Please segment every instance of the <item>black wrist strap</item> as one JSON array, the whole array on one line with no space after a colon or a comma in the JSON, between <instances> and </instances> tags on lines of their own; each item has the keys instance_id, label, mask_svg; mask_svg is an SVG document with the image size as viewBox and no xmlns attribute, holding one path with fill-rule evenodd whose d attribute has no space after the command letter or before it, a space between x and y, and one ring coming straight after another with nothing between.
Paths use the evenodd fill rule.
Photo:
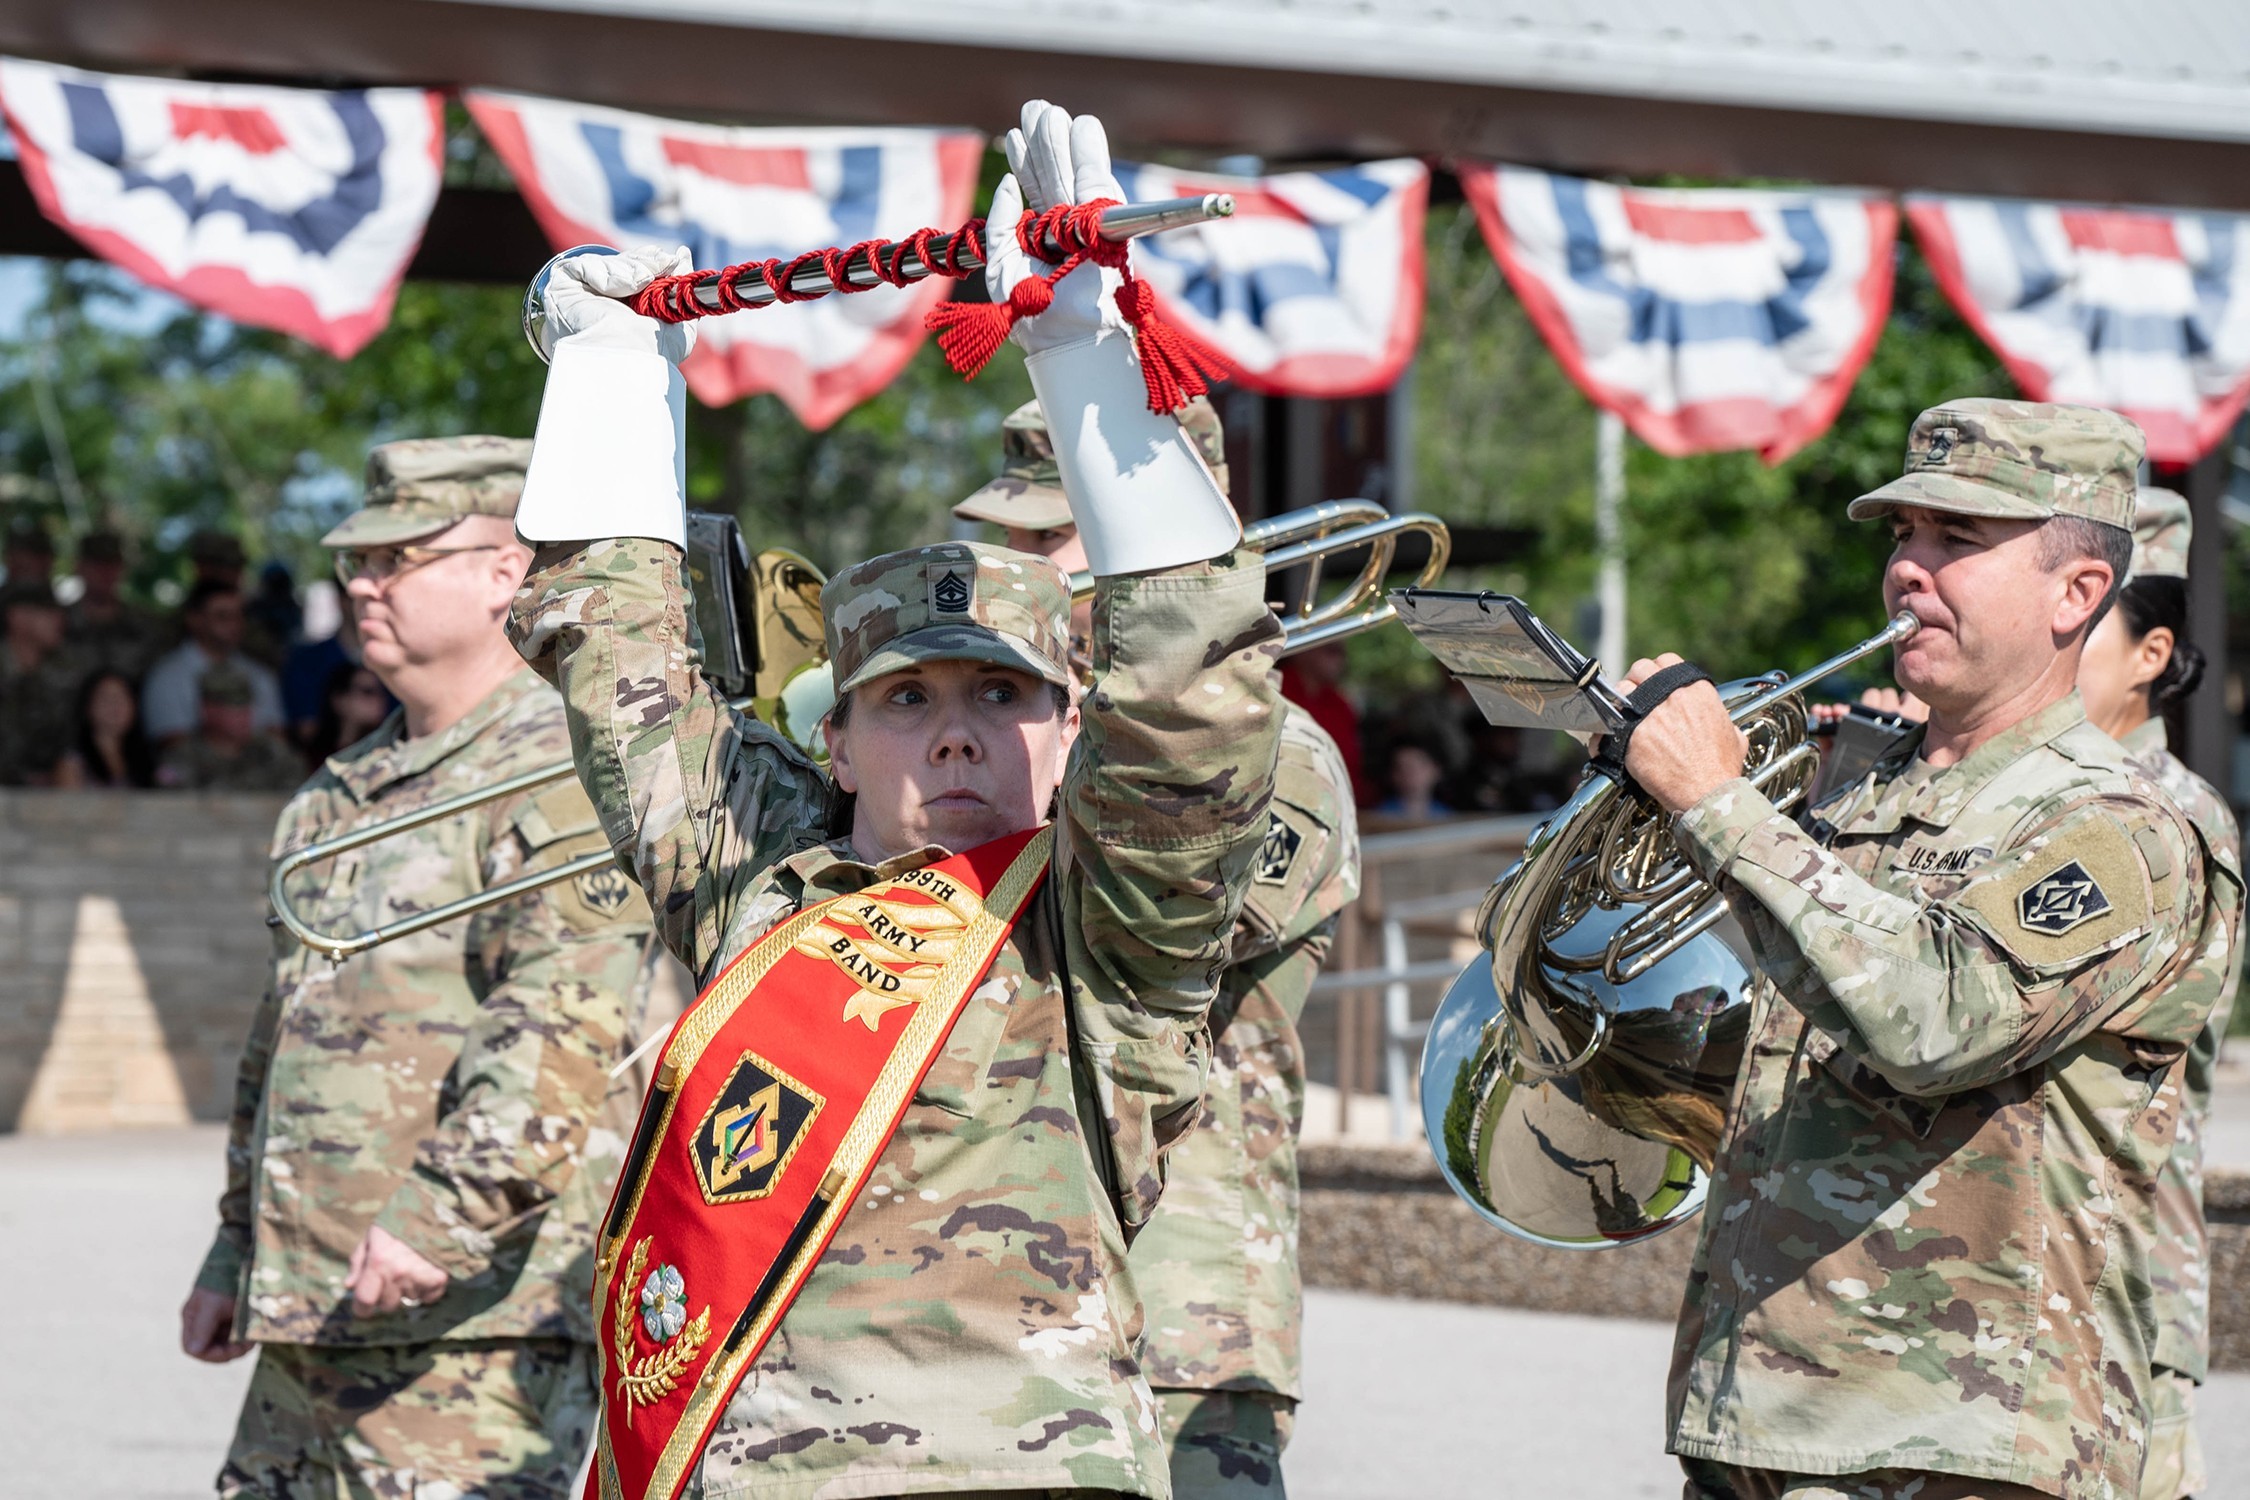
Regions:
<instances>
[{"instance_id":1,"label":"black wrist strap","mask_svg":"<svg viewBox=\"0 0 2250 1500\"><path fill-rule=\"evenodd\" d=\"M1607 736L1597 761L1603 767L1621 774L1629 741L1635 727L1675 692L1694 684L1713 681L1712 675L1699 665L1683 661L1661 669L1639 684L1625 700L1630 717L1624 726Z\"/></svg>"}]
</instances>

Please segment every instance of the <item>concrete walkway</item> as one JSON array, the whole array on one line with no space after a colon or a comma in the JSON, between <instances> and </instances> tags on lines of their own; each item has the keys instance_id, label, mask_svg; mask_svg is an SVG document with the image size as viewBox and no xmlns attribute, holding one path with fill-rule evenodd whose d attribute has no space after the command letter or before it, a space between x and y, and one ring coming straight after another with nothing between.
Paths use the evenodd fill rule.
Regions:
<instances>
[{"instance_id":1,"label":"concrete walkway","mask_svg":"<svg viewBox=\"0 0 2250 1500\"><path fill-rule=\"evenodd\" d=\"M53 1138L0 1137L0 1281L10 1299L0 1372L0 1494L97 1500L177 1500L206 1495L230 1435L250 1362L217 1368L190 1362L176 1350L176 1311L205 1247L220 1175L221 1132L204 1128ZM1675 1468L1660 1452L1668 1329L1659 1325L1315 1292L1308 1300L1306 1347L1309 1394L1286 1470L1295 1500L1552 1500L1667 1500L1679 1492ZM2223 1374L2205 1391L2216 1500L2250 1500L2250 1375Z\"/></svg>"}]
</instances>

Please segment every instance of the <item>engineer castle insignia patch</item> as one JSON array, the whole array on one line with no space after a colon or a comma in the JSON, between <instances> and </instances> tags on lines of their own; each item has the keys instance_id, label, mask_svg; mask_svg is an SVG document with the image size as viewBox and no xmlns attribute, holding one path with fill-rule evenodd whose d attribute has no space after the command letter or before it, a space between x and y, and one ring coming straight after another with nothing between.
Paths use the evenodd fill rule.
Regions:
<instances>
[{"instance_id":1,"label":"engineer castle insignia patch","mask_svg":"<svg viewBox=\"0 0 2250 1500\"><path fill-rule=\"evenodd\" d=\"M820 1095L755 1054L745 1051L710 1107L692 1143L695 1170L706 1201L714 1205L764 1198L773 1190L807 1128L825 1102Z\"/></svg>"},{"instance_id":2,"label":"engineer castle insignia patch","mask_svg":"<svg viewBox=\"0 0 2250 1500\"><path fill-rule=\"evenodd\" d=\"M2050 936L2062 934L2110 910L2111 904L2097 882L2078 861L2073 860L2025 889L2018 897L2018 920L2025 930Z\"/></svg>"},{"instance_id":3,"label":"engineer castle insignia patch","mask_svg":"<svg viewBox=\"0 0 2250 1500\"><path fill-rule=\"evenodd\" d=\"M1276 812L1269 812L1269 826L1259 849L1254 878L1259 884L1286 884L1295 860L1303 843L1303 835Z\"/></svg>"}]
</instances>

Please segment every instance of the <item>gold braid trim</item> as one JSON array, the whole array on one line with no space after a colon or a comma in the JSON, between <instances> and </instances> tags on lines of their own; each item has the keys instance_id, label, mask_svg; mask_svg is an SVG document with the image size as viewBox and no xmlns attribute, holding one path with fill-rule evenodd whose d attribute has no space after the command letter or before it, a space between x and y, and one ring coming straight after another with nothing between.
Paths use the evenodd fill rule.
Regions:
<instances>
[{"instance_id":1,"label":"gold braid trim","mask_svg":"<svg viewBox=\"0 0 2250 1500\"><path fill-rule=\"evenodd\" d=\"M709 1334L709 1309L708 1305L673 1338L645 1359L635 1362L633 1331L636 1285L646 1264L652 1237L645 1237L634 1247L617 1293L613 1330L620 1394L624 1402L627 1427L637 1406L655 1403L676 1388L681 1371L692 1362Z\"/></svg>"}]
</instances>

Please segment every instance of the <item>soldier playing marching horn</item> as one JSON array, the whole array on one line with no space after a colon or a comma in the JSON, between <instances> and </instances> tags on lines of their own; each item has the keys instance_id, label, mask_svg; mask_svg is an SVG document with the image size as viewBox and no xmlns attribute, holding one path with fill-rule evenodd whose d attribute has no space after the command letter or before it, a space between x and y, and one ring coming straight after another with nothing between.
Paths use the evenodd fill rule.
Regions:
<instances>
[{"instance_id":1,"label":"soldier playing marching horn","mask_svg":"<svg viewBox=\"0 0 2250 1500\"><path fill-rule=\"evenodd\" d=\"M1971 399L1925 411L1912 427L1904 476L1853 502L1854 518L1887 520L1894 538L1884 602L1916 613L1921 627L1895 654L1898 684L1930 706L1927 725L1797 827L1739 777L1744 744L1708 684L1680 688L1636 727L1627 770L1675 819L1675 837L1698 871L1724 889L1765 978L1713 1178L1681 1316L1670 1387L1670 1449L1683 1458L1689 1497L2117 1497L2138 1493L2150 1421L2150 1228L2190 1046L2204 1033L2225 985L2241 910L2240 883L2219 875L2204 835L2086 715L2076 685L2082 649L2114 600L2130 556L2139 429L2108 411ZM1674 658L1636 664L1643 681Z\"/></svg>"},{"instance_id":2,"label":"soldier playing marching horn","mask_svg":"<svg viewBox=\"0 0 2250 1500\"><path fill-rule=\"evenodd\" d=\"M708 986L667 1044L596 1259L604 1415L594 1469L603 1495L991 1492L1167 1494L1159 1417L1136 1355L1142 1324L1125 1245L1155 1210L1166 1144L1191 1122L1209 1068L1206 1012L1266 826L1281 713L1271 667L1279 632L1224 497L1173 417L1152 415L1109 271L1088 263L1061 280L1050 309L1017 322L1095 574L1092 688L1072 703L1065 577L1041 557L956 543L906 550L842 571L822 599L840 696L828 726L833 785L787 740L725 706L698 674L681 575L676 362L691 341L617 302L671 262L642 254L562 262L546 288L545 325L557 338L521 531L543 545L515 612L518 647L564 691L580 773L621 857L647 888L664 938ZM1098 121L1028 105L990 218L1120 196ZM997 231L987 279L996 300L1040 269Z\"/></svg>"}]
</instances>

